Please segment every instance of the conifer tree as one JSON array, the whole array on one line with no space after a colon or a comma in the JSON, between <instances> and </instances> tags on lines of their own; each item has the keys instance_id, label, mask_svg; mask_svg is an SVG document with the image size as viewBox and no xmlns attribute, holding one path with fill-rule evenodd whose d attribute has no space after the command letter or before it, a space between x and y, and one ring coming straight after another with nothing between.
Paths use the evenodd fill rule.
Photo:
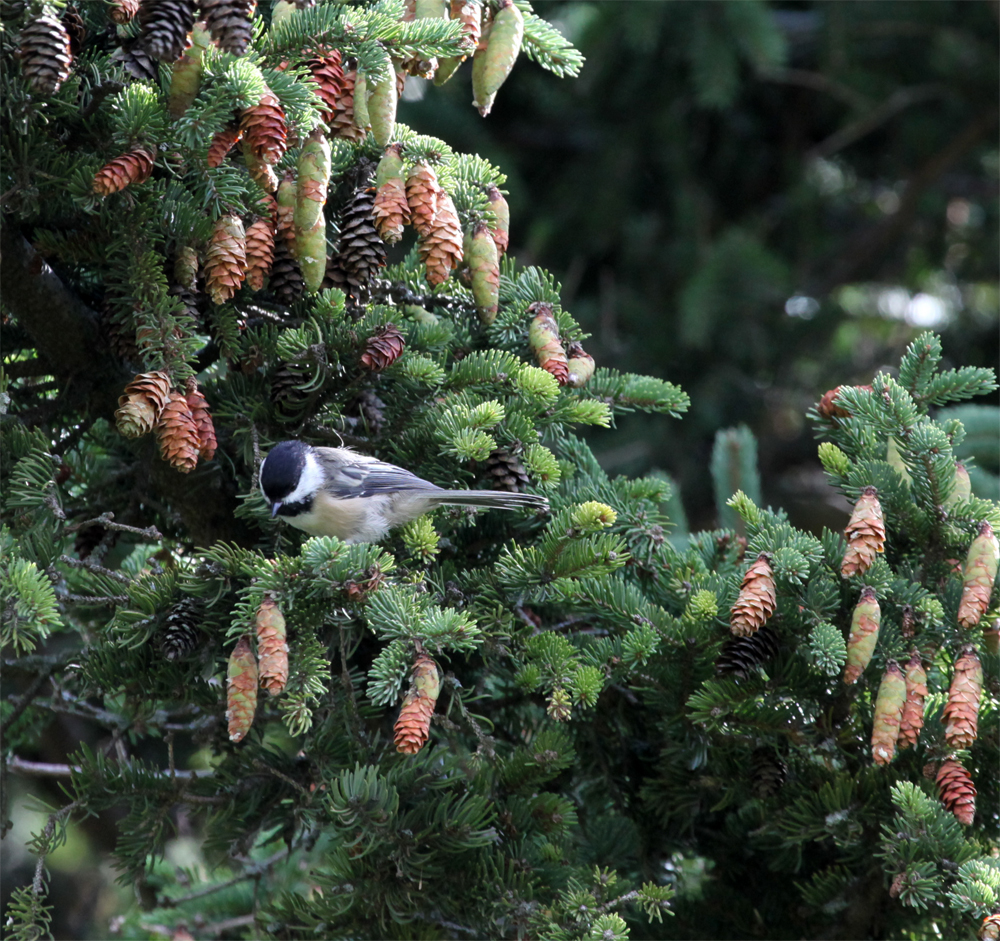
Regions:
<instances>
[{"instance_id":1,"label":"conifer tree","mask_svg":"<svg viewBox=\"0 0 1000 941\"><path fill-rule=\"evenodd\" d=\"M50 895L47 861L74 822L114 809L118 879L141 898L115 921L120 936L605 938L676 937L813 936L924 933L932 916L942 935L967 933L999 909L997 694L989 682L961 702L964 737L946 736L945 704L958 661L976 650L985 677L996 677L997 656L982 639L997 615L997 586L987 586L983 628L959 628L962 564L983 523L1000 528L1000 505L957 490L962 420L932 410L997 388L988 369L940 369L941 344L930 332L914 340L897 373L837 392L838 413L813 412L828 477L852 503L876 488L885 538L865 569L843 574L844 536L803 532L732 485L737 467L756 483L753 438L743 430L724 439L742 453L713 464L731 528L667 539L669 485L659 478L609 478L578 433L635 410L681 416L689 401L672 383L595 366L554 275L508 256L502 169L390 118L398 76L470 57L470 7L481 17L479 110L487 111L521 53L558 75L575 75L582 58L525 0L453 4L372 0L356 4L147 0L123 23L122 5L85 4L86 38L64 76L63 50L41 63L57 3L25 3L3 26L4 173L0 579L4 672L17 694L3 701L0 828L10 840L9 782L17 775L59 781L64 791L31 843L36 877L15 889L4 917L12 939L44 937L60 900ZM263 454L284 438L355 447L445 487L506 486L547 496L551 510L479 513L444 507L369 545L308 536L270 518L256 479ZM915 646L926 670L926 704L917 740L884 765L871 761L877 690L889 661L906 662ZM852 615L866 592L879 599L879 632L854 684L842 682ZM68 713L88 728L62 764L39 761L47 724ZM183 112L171 92L199 14L211 30ZM377 225L377 168L389 149L397 185L392 227ZM197 866L180 869L168 853L180 828L197 835ZM752 638L732 639L732 609L753 620ZM14 49L30 39L34 57L12 66ZM355 118L361 97L374 131Z\"/></svg>"}]
</instances>

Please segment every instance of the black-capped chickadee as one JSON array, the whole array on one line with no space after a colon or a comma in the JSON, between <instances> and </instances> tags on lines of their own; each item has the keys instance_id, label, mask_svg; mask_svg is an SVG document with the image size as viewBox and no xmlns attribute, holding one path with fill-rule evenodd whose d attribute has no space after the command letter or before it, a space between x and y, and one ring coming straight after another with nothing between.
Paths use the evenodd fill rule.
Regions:
<instances>
[{"instance_id":1,"label":"black-capped chickadee","mask_svg":"<svg viewBox=\"0 0 1000 941\"><path fill-rule=\"evenodd\" d=\"M462 505L504 509L547 508L549 503L544 497L530 494L483 490L446 490L420 478L402 468L344 448L314 447L300 441L290 440L275 444L260 466L260 486L271 507L272 516L281 515L292 525L312 535L331 535L349 543L378 542L391 528L404 524L439 505Z\"/></svg>"}]
</instances>

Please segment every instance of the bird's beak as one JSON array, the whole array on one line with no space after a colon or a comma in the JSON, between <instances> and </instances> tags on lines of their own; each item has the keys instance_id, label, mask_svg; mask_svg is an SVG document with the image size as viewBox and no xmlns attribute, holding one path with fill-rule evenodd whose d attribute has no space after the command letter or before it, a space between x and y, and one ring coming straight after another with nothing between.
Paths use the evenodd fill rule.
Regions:
<instances>
[{"instance_id":1,"label":"bird's beak","mask_svg":"<svg viewBox=\"0 0 1000 941\"><path fill-rule=\"evenodd\" d=\"M274 518L278 513L282 505L282 501L275 501L271 506L271 517Z\"/></svg>"}]
</instances>

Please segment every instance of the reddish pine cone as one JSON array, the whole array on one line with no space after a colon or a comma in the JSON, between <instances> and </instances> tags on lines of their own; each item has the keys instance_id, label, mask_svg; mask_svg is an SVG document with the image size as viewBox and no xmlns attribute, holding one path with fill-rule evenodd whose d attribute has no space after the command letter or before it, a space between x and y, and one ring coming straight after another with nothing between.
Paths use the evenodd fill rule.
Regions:
<instances>
[{"instance_id":1,"label":"reddish pine cone","mask_svg":"<svg viewBox=\"0 0 1000 941\"><path fill-rule=\"evenodd\" d=\"M869 486L863 489L857 501L845 531L848 544L842 564L842 577L848 578L856 574L862 574L870 568L876 554L884 552L886 534L882 511L875 487Z\"/></svg>"},{"instance_id":2,"label":"reddish pine cone","mask_svg":"<svg viewBox=\"0 0 1000 941\"><path fill-rule=\"evenodd\" d=\"M980 941L1000 941L1000 913L994 913L985 916L977 934Z\"/></svg>"},{"instance_id":3,"label":"reddish pine cone","mask_svg":"<svg viewBox=\"0 0 1000 941\"><path fill-rule=\"evenodd\" d=\"M245 233L241 219L236 214L227 214L218 219L205 259L205 275L206 289L214 304L222 304L232 298L244 280L246 265Z\"/></svg>"},{"instance_id":4,"label":"reddish pine cone","mask_svg":"<svg viewBox=\"0 0 1000 941\"><path fill-rule=\"evenodd\" d=\"M367 342L361 357L361 363L364 368L373 371L380 371L386 368L401 356L405 348L405 340L396 326L391 323L378 327Z\"/></svg>"},{"instance_id":5,"label":"reddish pine cone","mask_svg":"<svg viewBox=\"0 0 1000 941\"><path fill-rule=\"evenodd\" d=\"M865 587L862 591L858 602L853 611L851 629L847 644L847 658L843 678L845 683L849 685L855 683L871 661L879 632L881 612L875 592L871 587Z\"/></svg>"},{"instance_id":6,"label":"reddish pine cone","mask_svg":"<svg viewBox=\"0 0 1000 941\"><path fill-rule=\"evenodd\" d=\"M258 658L260 685L264 687L271 696L279 695L287 684L289 668L289 651L286 638L286 625L285 620L277 604L270 596L266 596L258 608L255 624L257 637Z\"/></svg>"},{"instance_id":7,"label":"reddish pine cone","mask_svg":"<svg viewBox=\"0 0 1000 941\"><path fill-rule=\"evenodd\" d=\"M200 443L198 430L186 398L178 393L171 393L169 402L164 406L156 425L156 431L162 458L181 473L189 473L197 465Z\"/></svg>"},{"instance_id":8,"label":"reddish pine cone","mask_svg":"<svg viewBox=\"0 0 1000 941\"><path fill-rule=\"evenodd\" d=\"M402 706L394 728L396 748L398 752L406 754L416 754L424 745L428 739L431 720L440 691L440 676L438 668L434 660L423 654L419 654L414 663L411 675L411 686Z\"/></svg>"},{"instance_id":9,"label":"reddish pine cone","mask_svg":"<svg viewBox=\"0 0 1000 941\"><path fill-rule=\"evenodd\" d=\"M152 173L155 158L152 150L145 147L139 147L110 161L98 171L94 178L93 185L94 194L106 196L119 191L132 184L140 184L146 181Z\"/></svg>"},{"instance_id":10,"label":"reddish pine cone","mask_svg":"<svg viewBox=\"0 0 1000 941\"><path fill-rule=\"evenodd\" d=\"M257 220L247 228L245 245L246 255L246 282L252 291L258 291L263 288L264 280L270 271L274 260L274 247L275 225L271 218L263 218Z\"/></svg>"},{"instance_id":11,"label":"reddish pine cone","mask_svg":"<svg viewBox=\"0 0 1000 941\"><path fill-rule=\"evenodd\" d=\"M287 149L287 128L285 116L277 97L268 89L258 104L247 109L242 114L240 120L240 129L245 136L249 148L253 156L265 163L272 165L277 164Z\"/></svg>"},{"instance_id":12,"label":"reddish pine cone","mask_svg":"<svg viewBox=\"0 0 1000 941\"><path fill-rule=\"evenodd\" d=\"M960 625L966 628L974 627L986 612L1000 563L1000 545L990 523L984 520L980 525L977 537L973 540L968 552L963 574L963 589L958 612L958 620Z\"/></svg>"},{"instance_id":13,"label":"reddish pine cone","mask_svg":"<svg viewBox=\"0 0 1000 941\"><path fill-rule=\"evenodd\" d=\"M900 749L916 745L923 724L924 702L927 694L926 673L923 668L919 652L915 649L905 668L906 697L901 718L897 744Z\"/></svg>"},{"instance_id":14,"label":"reddish pine cone","mask_svg":"<svg viewBox=\"0 0 1000 941\"><path fill-rule=\"evenodd\" d=\"M954 759L949 759L943 762L937 773L936 780L941 801L963 825L972 825L975 813L975 802L977 791L968 772L961 763Z\"/></svg>"},{"instance_id":15,"label":"reddish pine cone","mask_svg":"<svg viewBox=\"0 0 1000 941\"><path fill-rule=\"evenodd\" d=\"M250 729L254 720L257 703L258 669L248 637L245 635L240 638L231 654L228 665L227 690L227 706L226 715L230 740L236 742L241 741Z\"/></svg>"},{"instance_id":16,"label":"reddish pine cone","mask_svg":"<svg viewBox=\"0 0 1000 941\"><path fill-rule=\"evenodd\" d=\"M426 280L432 285L438 285L446 281L451 273L461 263L463 256L463 236L456 208L450 196L442 189L438 196L437 203L438 209L428 233L418 241L418 251L426 270Z\"/></svg>"},{"instance_id":17,"label":"reddish pine cone","mask_svg":"<svg viewBox=\"0 0 1000 941\"><path fill-rule=\"evenodd\" d=\"M945 722L945 738L948 745L953 748L969 748L975 742L977 735L978 714L983 682L983 672L981 663L972 644L962 647L961 655L956 662L947 702L944 708L942 717Z\"/></svg>"},{"instance_id":18,"label":"reddish pine cone","mask_svg":"<svg viewBox=\"0 0 1000 941\"><path fill-rule=\"evenodd\" d=\"M845 388L856 388L865 390L871 392L873 390L871 385L847 386L840 385L826 392L821 399L817 406L817 412L823 417L829 419L834 419L840 417L850 417L851 413L837 401L838 393Z\"/></svg>"},{"instance_id":19,"label":"reddish pine cone","mask_svg":"<svg viewBox=\"0 0 1000 941\"><path fill-rule=\"evenodd\" d=\"M874 763L884 765L890 763L894 756L906 694L906 683L903 674L895 660L889 660L877 696L874 713L872 740L872 754Z\"/></svg>"},{"instance_id":20,"label":"reddish pine cone","mask_svg":"<svg viewBox=\"0 0 1000 941\"><path fill-rule=\"evenodd\" d=\"M335 116L341 109L341 101L344 95L344 76L340 51L332 50L328 54L315 56L305 61L304 65L308 68L315 83L318 96L326 107L321 116L324 122L331 126Z\"/></svg>"},{"instance_id":21,"label":"reddish pine cone","mask_svg":"<svg viewBox=\"0 0 1000 941\"><path fill-rule=\"evenodd\" d=\"M433 169L425 163L418 163L411 169L406 181L406 196L412 224L421 238L429 237L438 209L439 199L443 193Z\"/></svg>"},{"instance_id":22,"label":"reddish pine cone","mask_svg":"<svg viewBox=\"0 0 1000 941\"><path fill-rule=\"evenodd\" d=\"M527 313L533 317L529 330L529 345L534 352L540 367L554 376L561 386L568 382L567 356L559 337L559 329L551 305L537 300L528 307Z\"/></svg>"},{"instance_id":23,"label":"reddish pine cone","mask_svg":"<svg viewBox=\"0 0 1000 941\"><path fill-rule=\"evenodd\" d=\"M403 227L410 222L410 211L407 202L405 184L402 173L401 144L396 143L387 147L376 171L376 193L373 212L376 227L380 237L388 244L394 244L402 237Z\"/></svg>"},{"instance_id":24,"label":"reddish pine cone","mask_svg":"<svg viewBox=\"0 0 1000 941\"><path fill-rule=\"evenodd\" d=\"M208 167L219 167L240 138L244 135L237 125L232 125L222 129L216 134L209 146L207 158Z\"/></svg>"},{"instance_id":25,"label":"reddish pine cone","mask_svg":"<svg viewBox=\"0 0 1000 941\"><path fill-rule=\"evenodd\" d=\"M730 624L732 633L738 636L749 636L761 628L773 614L776 608L776 589L772 569L769 563L770 557L767 553L761 553L747 571L743 578L740 591L736 601L731 610Z\"/></svg>"},{"instance_id":26,"label":"reddish pine cone","mask_svg":"<svg viewBox=\"0 0 1000 941\"><path fill-rule=\"evenodd\" d=\"M217 449L217 439L207 400L198 388L196 382L193 378L188 380L185 397L198 433L198 449L200 458L206 461L212 460Z\"/></svg>"},{"instance_id":27,"label":"reddish pine cone","mask_svg":"<svg viewBox=\"0 0 1000 941\"><path fill-rule=\"evenodd\" d=\"M131 438L138 437L151 431L170 398L170 377L164 372L156 371L137 375L126 387L123 394L119 399L119 406L115 414L117 428L123 436Z\"/></svg>"},{"instance_id":28,"label":"reddish pine cone","mask_svg":"<svg viewBox=\"0 0 1000 941\"><path fill-rule=\"evenodd\" d=\"M108 11L109 18L117 25L124 25L132 20L138 11L141 0L110 0Z\"/></svg>"},{"instance_id":29,"label":"reddish pine cone","mask_svg":"<svg viewBox=\"0 0 1000 941\"><path fill-rule=\"evenodd\" d=\"M69 75L72 62L69 34L65 26L48 6L42 6L39 12L32 16L20 35L20 54L22 71L32 90L39 95L53 95Z\"/></svg>"}]
</instances>

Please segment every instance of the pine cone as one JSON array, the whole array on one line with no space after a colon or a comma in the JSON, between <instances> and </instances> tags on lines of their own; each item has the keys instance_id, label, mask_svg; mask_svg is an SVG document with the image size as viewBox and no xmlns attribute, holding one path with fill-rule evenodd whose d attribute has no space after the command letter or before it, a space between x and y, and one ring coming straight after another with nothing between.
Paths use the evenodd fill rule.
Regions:
<instances>
[{"instance_id":1,"label":"pine cone","mask_svg":"<svg viewBox=\"0 0 1000 941\"><path fill-rule=\"evenodd\" d=\"M428 740L430 724L440 691L440 674L436 664L430 657L419 653L414 663L411 676L411 688L404 701L394 728L396 748L398 752L406 754L416 754Z\"/></svg>"},{"instance_id":2,"label":"pine cone","mask_svg":"<svg viewBox=\"0 0 1000 941\"><path fill-rule=\"evenodd\" d=\"M111 56L112 61L120 63L127 73L137 79L155 82L158 80L158 68L156 62L138 42L130 44L127 48L123 46L118 48Z\"/></svg>"},{"instance_id":3,"label":"pine cone","mask_svg":"<svg viewBox=\"0 0 1000 941\"><path fill-rule=\"evenodd\" d=\"M217 449L217 439L207 400L198 388L196 381L192 377L187 384L185 397L198 433L198 448L200 459L207 461L212 460Z\"/></svg>"},{"instance_id":4,"label":"pine cone","mask_svg":"<svg viewBox=\"0 0 1000 941\"><path fill-rule=\"evenodd\" d=\"M715 664L716 673L723 676L727 675L746 680L759 667L776 656L780 646L777 634L771 624L765 623L760 629L748 636L730 637L723 645Z\"/></svg>"},{"instance_id":5,"label":"pine cone","mask_svg":"<svg viewBox=\"0 0 1000 941\"><path fill-rule=\"evenodd\" d=\"M901 607L901 632L904 639L912 639L915 635L916 631L915 627L916 621L913 605L906 604Z\"/></svg>"},{"instance_id":6,"label":"pine cone","mask_svg":"<svg viewBox=\"0 0 1000 941\"><path fill-rule=\"evenodd\" d=\"M84 19L77 8L72 6L67 6L62 16L62 21L70 41L70 54L72 59L78 58L81 53L87 37L87 31Z\"/></svg>"},{"instance_id":7,"label":"pine cone","mask_svg":"<svg viewBox=\"0 0 1000 941\"><path fill-rule=\"evenodd\" d=\"M139 11L139 16L143 46L150 56L158 60L172 62L177 60L187 48L190 34L196 19L196 8L193 0L142 0Z\"/></svg>"},{"instance_id":8,"label":"pine cone","mask_svg":"<svg viewBox=\"0 0 1000 941\"><path fill-rule=\"evenodd\" d=\"M899 735L897 744L900 749L916 745L923 725L924 701L927 694L927 680L919 652L915 649L905 668L906 698L900 723Z\"/></svg>"},{"instance_id":9,"label":"pine cone","mask_svg":"<svg viewBox=\"0 0 1000 941\"><path fill-rule=\"evenodd\" d=\"M22 71L34 93L45 96L54 94L69 75L72 61L69 32L48 5L43 7L20 32L20 51Z\"/></svg>"},{"instance_id":10,"label":"pine cone","mask_svg":"<svg viewBox=\"0 0 1000 941\"><path fill-rule=\"evenodd\" d=\"M242 114L240 120L240 128L253 155L262 162L272 165L277 164L287 149L287 128L285 116L277 97L268 89L258 104L246 109Z\"/></svg>"},{"instance_id":11,"label":"pine cone","mask_svg":"<svg viewBox=\"0 0 1000 941\"><path fill-rule=\"evenodd\" d=\"M243 134L238 125L230 125L217 133L208 147L207 165L212 168L220 166L237 142L242 138Z\"/></svg>"},{"instance_id":12,"label":"pine cone","mask_svg":"<svg viewBox=\"0 0 1000 941\"><path fill-rule=\"evenodd\" d=\"M248 637L244 635L238 641L230 656L228 667L226 717L228 721L228 732L231 741L238 742L242 740L250 729L254 720L257 703L258 669Z\"/></svg>"},{"instance_id":13,"label":"pine cone","mask_svg":"<svg viewBox=\"0 0 1000 941\"><path fill-rule=\"evenodd\" d=\"M471 281L471 287L478 317L483 323L490 324L495 320L498 311L500 270L498 249L485 223L480 222L473 229L468 244L466 255Z\"/></svg>"},{"instance_id":14,"label":"pine cone","mask_svg":"<svg viewBox=\"0 0 1000 941\"><path fill-rule=\"evenodd\" d=\"M277 696L284 689L288 679L289 663L288 658L289 650L286 638L286 627L285 620L276 602L267 595L258 608L255 622L257 638L259 675L260 683L271 696Z\"/></svg>"},{"instance_id":15,"label":"pine cone","mask_svg":"<svg viewBox=\"0 0 1000 941\"><path fill-rule=\"evenodd\" d=\"M293 304L304 293L304 282L298 262L293 256L286 240L282 238L276 238L274 245L274 259L272 264L268 288L282 304L289 305Z\"/></svg>"},{"instance_id":16,"label":"pine cone","mask_svg":"<svg viewBox=\"0 0 1000 941\"><path fill-rule=\"evenodd\" d=\"M376 181L377 189L373 209L376 227L381 238L388 244L395 244L402 236L404 226L410 222L410 211L407 202L405 183L402 174L401 144L398 143L387 147L376 172Z\"/></svg>"},{"instance_id":17,"label":"pine cone","mask_svg":"<svg viewBox=\"0 0 1000 941\"><path fill-rule=\"evenodd\" d=\"M101 328L114 355L123 362L140 364L141 360L135 340L135 333L131 326L123 324L115 316L107 299L101 308Z\"/></svg>"},{"instance_id":18,"label":"pine cone","mask_svg":"<svg viewBox=\"0 0 1000 941\"><path fill-rule=\"evenodd\" d=\"M533 317L529 329L529 344L535 355L540 367L554 376L561 385L565 385L568 380L567 356L560 339L558 325L551 305L537 300L528 306L527 313Z\"/></svg>"},{"instance_id":19,"label":"pine cone","mask_svg":"<svg viewBox=\"0 0 1000 941\"><path fill-rule=\"evenodd\" d=\"M119 399L119 406L115 414L117 428L123 436L132 438L141 436L152 430L170 399L170 378L165 372L154 371L137 375L126 387L123 394Z\"/></svg>"},{"instance_id":20,"label":"pine cone","mask_svg":"<svg viewBox=\"0 0 1000 941\"><path fill-rule=\"evenodd\" d=\"M958 621L964 628L972 628L978 623L989 606L989 601L1000 563L1000 543L994 533L991 524L984 520L980 525L977 537L973 541L969 548L963 574L963 588L958 613Z\"/></svg>"},{"instance_id":21,"label":"pine cone","mask_svg":"<svg viewBox=\"0 0 1000 941\"><path fill-rule=\"evenodd\" d=\"M197 464L200 444L198 431L189 406L184 396L177 393L171 393L170 400L163 409L157 422L156 431L159 442L161 457L181 473L189 473Z\"/></svg>"},{"instance_id":22,"label":"pine cone","mask_svg":"<svg viewBox=\"0 0 1000 941\"><path fill-rule=\"evenodd\" d=\"M416 163L410 171L406 180L406 196L412 224L421 238L430 235L437 212L440 197L443 193L433 169L425 163Z\"/></svg>"},{"instance_id":23,"label":"pine cone","mask_svg":"<svg viewBox=\"0 0 1000 941\"><path fill-rule=\"evenodd\" d=\"M980 941L1000 941L1000 913L996 912L985 916L978 930L977 935Z\"/></svg>"},{"instance_id":24,"label":"pine cone","mask_svg":"<svg viewBox=\"0 0 1000 941\"><path fill-rule=\"evenodd\" d=\"M754 633L769 619L776 609L776 591L773 573L770 564L770 556L766 553L761 553L743 577L740 592L732 609L730 621L732 634L739 636L748 636Z\"/></svg>"},{"instance_id":25,"label":"pine cone","mask_svg":"<svg viewBox=\"0 0 1000 941\"><path fill-rule=\"evenodd\" d=\"M344 75L341 56L339 50L332 50L328 54L315 56L305 61L304 65L308 68L317 87L317 94L327 108L321 114L322 120L332 128L335 117L342 111L341 102L345 94ZM350 122L353 124L353 115Z\"/></svg>"},{"instance_id":26,"label":"pine cone","mask_svg":"<svg viewBox=\"0 0 1000 941\"><path fill-rule=\"evenodd\" d=\"M124 25L132 20L138 11L140 4L139 0L110 0L108 11L109 18L117 25Z\"/></svg>"},{"instance_id":27,"label":"pine cone","mask_svg":"<svg viewBox=\"0 0 1000 941\"><path fill-rule=\"evenodd\" d=\"M329 260L327 270L327 279L353 297L360 298L366 296L371 282L379 268L386 265L385 247L375 228L373 214L375 190L371 187L358 189L342 214L338 250Z\"/></svg>"},{"instance_id":28,"label":"pine cone","mask_svg":"<svg viewBox=\"0 0 1000 941\"><path fill-rule=\"evenodd\" d=\"M281 415L285 417L294 417L307 405L312 394L303 387L310 385L313 378L313 370L305 364L297 362L281 363L270 382L270 398Z\"/></svg>"},{"instance_id":29,"label":"pine cone","mask_svg":"<svg viewBox=\"0 0 1000 941\"><path fill-rule=\"evenodd\" d=\"M874 712L873 729L871 744L873 760L877 764L885 765L891 762L894 756L906 694L906 681L896 661L890 659L878 691Z\"/></svg>"},{"instance_id":30,"label":"pine cone","mask_svg":"<svg viewBox=\"0 0 1000 941\"><path fill-rule=\"evenodd\" d=\"M353 143L363 142L367 133L355 124L354 102L355 84L357 76L355 70L343 72L342 85L342 92L334 107L331 119L328 123L332 136L343 138Z\"/></svg>"},{"instance_id":31,"label":"pine cone","mask_svg":"<svg viewBox=\"0 0 1000 941\"><path fill-rule=\"evenodd\" d=\"M263 288L265 278L270 271L274 260L274 222L268 218L262 218L251 224L246 231L246 281L251 290L256 292Z\"/></svg>"},{"instance_id":32,"label":"pine cone","mask_svg":"<svg viewBox=\"0 0 1000 941\"><path fill-rule=\"evenodd\" d=\"M968 772L960 762L954 759L949 759L943 762L937 773L936 781L942 803L963 825L972 825L975 813L975 802L977 791Z\"/></svg>"},{"instance_id":33,"label":"pine cone","mask_svg":"<svg viewBox=\"0 0 1000 941\"><path fill-rule=\"evenodd\" d=\"M853 611L851 629L847 644L847 658L843 678L845 683L849 685L855 683L871 661L879 630L881 612L874 589L866 586L862 591L858 602Z\"/></svg>"},{"instance_id":34,"label":"pine cone","mask_svg":"<svg viewBox=\"0 0 1000 941\"><path fill-rule=\"evenodd\" d=\"M166 659L172 661L183 658L199 646L202 639L201 623L203 612L203 604L199 599L185 598L172 606L165 619L159 642L161 652Z\"/></svg>"},{"instance_id":35,"label":"pine cone","mask_svg":"<svg viewBox=\"0 0 1000 941\"><path fill-rule=\"evenodd\" d=\"M232 213L223 216L217 221L211 242L206 253L204 269L205 273L206 289L214 304L222 304L232 298L244 280L246 265L245 234L242 222L238 216Z\"/></svg>"},{"instance_id":36,"label":"pine cone","mask_svg":"<svg viewBox=\"0 0 1000 941\"><path fill-rule=\"evenodd\" d=\"M572 701L569 693L564 687L555 687L549 697L546 706L546 711L550 718L557 722L566 722L571 718L572 710Z\"/></svg>"},{"instance_id":37,"label":"pine cone","mask_svg":"<svg viewBox=\"0 0 1000 941\"><path fill-rule=\"evenodd\" d=\"M496 218L496 226L490 230L500 256L506 253L509 245L509 207L499 189L495 185L490 185L487 191L487 198L490 207L493 211Z\"/></svg>"},{"instance_id":38,"label":"pine cone","mask_svg":"<svg viewBox=\"0 0 1000 941\"><path fill-rule=\"evenodd\" d=\"M220 50L240 57L244 54L250 41L252 32L251 23L257 0L199 0L201 11L212 37L217 43Z\"/></svg>"},{"instance_id":39,"label":"pine cone","mask_svg":"<svg viewBox=\"0 0 1000 941\"><path fill-rule=\"evenodd\" d=\"M752 753L750 769L753 791L756 797L764 799L774 796L783 786L787 776L787 766L775 753L770 747L759 747Z\"/></svg>"},{"instance_id":40,"label":"pine cone","mask_svg":"<svg viewBox=\"0 0 1000 941\"><path fill-rule=\"evenodd\" d=\"M530 479L521 461L508 449L500 448L492 452L484 463L482 478L489 485L489 489L512 492L521 492L529 485Z\"/></svg>"},{"instance_id":41,"label":"pine cone","mask_svg":"<svg viewBox=\"0 0 1000 941\"><path fill-rule=\"evenodd\" d=\"M882 511L875 487L869 486L863 489L853 511L845 531L848 544L842 564L842 577L848 578L856 574L862 574L870 568L876 554L884 552L886 534Z\"/></svg>"},{"instance_id":42,"label":"pine cone","mask_svg":"<svg viewBox=\"0 0 1000 941\"><path fill-rule=\"evenodd\" d=\"M253 152L250 139L245 136L242 140L242 150L245 164L251 178L268 194L274 193L278 186L278 180L275 172L271 165L258 158Z\"/></svg>"},{"instance_id":43,"label":"pine cone","mask_svg":"<svg viewBox=\"0 0 1000 941\"><path fill-rule=\"evenodd\" d=\"M585 351L581 343L573 341L566 345L567 365L567 378L566 385L572 388L581 388L587 384L593 376L596 366L593 357Z\"/></svg>"},{"instance_id":44,"label":"pine cone","mask_svg":"<svg viewBox=\"0 0 1000 941\"><path fill-rule=\"evenodd\" d=\"M447 280L452 271L458 267L463 257L463 235L455 206L450 196L442 190L438 198L438 211L431 225L430 232L418 241L418 251L426 269L426 280L432 285L440 284Z\"/></svg>"},{"instance_id":45,"label":"pine cone","mask_svg":"<svg viewBox=\"0 0 1000 941\"><path fill-rule=\"evenodd\" d=\"M942 717L945 723L945 738L948 745L953 748L969 748L975 742L977 735L978 714L983 682L983 672L981 663L972 644L962 647L961 655L956 662L947 702L944 707Z\"/></svg>"},{"instance_id":46,"label":"pine cone","mask_svg":"<svg viewBox=\"0 0 1000 941\"><path fill-rule=\"evenodd\" d=\"M396 326L392 324L387 324L377 328L367 342L361 357L361 365L365 368L372 371L380 371L386 368L402 355L405 347L405 340Z\"/></svg>"},{"instance_id":47,"label":"pine cone","mask_svg":"<svg viewBox=\"0 0 1000 941\"><path fill-rule=\"evenodd\" d=\"M358 423L369 436L376 437L380 434L385 422L384 410L385 404L372 390L363 390L357 396L348 412L347 417ZM358 414L355 419L351 414L355 412Z\"/></svg>"},{"instance_id":48,"label":"pine cone","mask_svg":"<svg viewBox=\"0 0 1000 941\"><path fill-rule=\"evenodd\" d=\"M151 174L154 165L155 155L151 149L144 147L139 147L112 160L103 166L94 177L93 186L94 193L101 196L106 196L119 191L132 184L140 184L146 181Z\"/></svg>"}]
</instances>

